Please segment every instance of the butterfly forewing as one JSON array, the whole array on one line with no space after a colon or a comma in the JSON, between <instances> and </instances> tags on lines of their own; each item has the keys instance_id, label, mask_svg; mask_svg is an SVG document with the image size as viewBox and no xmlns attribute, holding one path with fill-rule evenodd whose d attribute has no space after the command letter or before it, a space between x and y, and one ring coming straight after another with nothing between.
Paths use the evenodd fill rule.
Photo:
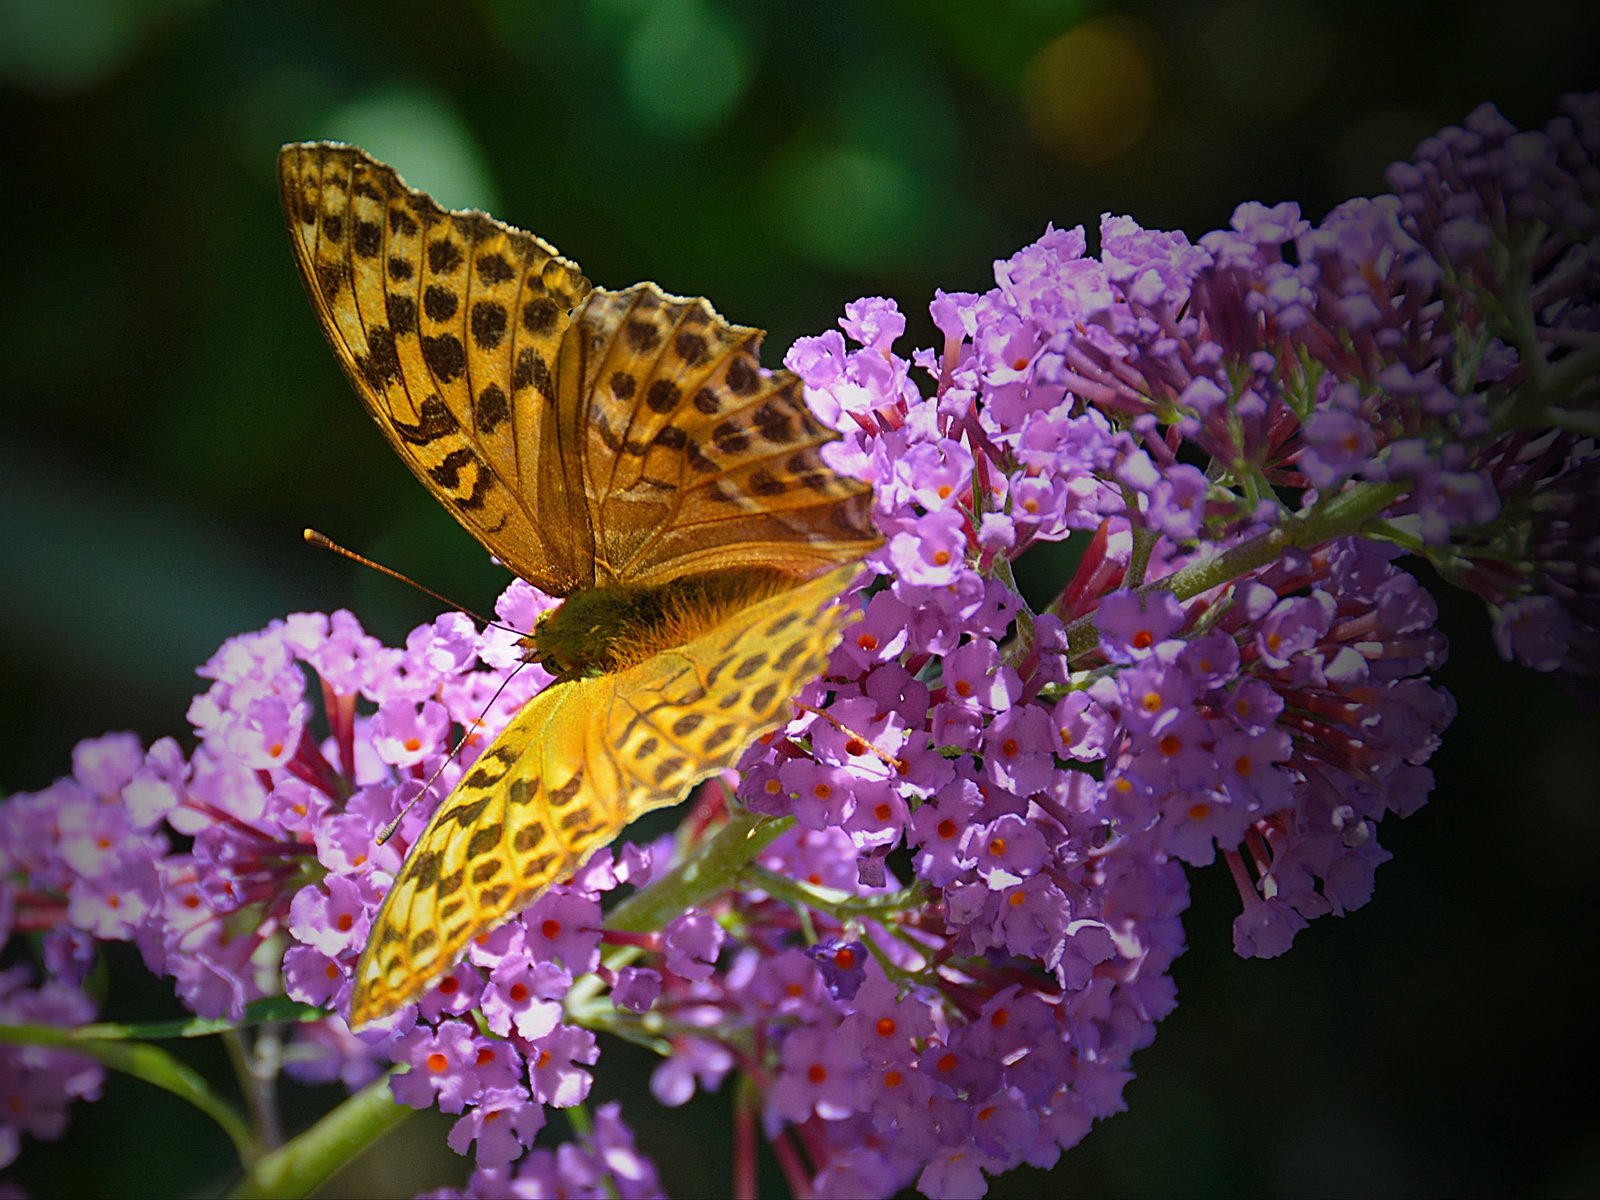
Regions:
<instances>
[{"instance_id":1,"label":"butterfly forewing","mask_svg":"<svg viewBox=\"0 0 1600 1200\"><path fill-rule=\"evenodd\" d=\"M540 239L475 212L449 212L355 147L318 143L285 146L279 157L281 195L297 261L323 329L358 393L400 456L451 513L511 569L548 592L562 595L593 582L593 545L586 510L577 497L578 479L556 444L554 366L574 307L591 289L578 268Z\"/></svg>"},{"instance_id":2,"label":"butterfly forewing","mask_svg":"<svg viewBox=\"0 0 1600 1200\"><path fill-rule=\"evenodd\" d=\"M601 573L623 582L661 582L702 571L761 565L803 573L864 556L880 542L871 522L869 485L836 474L822 463L818 449L838 436L817 422L805 404L799 379L787 371L765 372L759 362L761 331L726 323L704 299L670 297L650 283L617 292L597 288L576 312L561 363L561 423L583 442L583 480Z\"/></svg>"},{"instance_id":3,"label":"butterfly forewing","mask_svg":"<svg viewBox=\"0 0 1600 1200\"><path fill-rule=\"evenodd\" d=\"M425 828L383 903L357 970L350 1022L359 1026L417 998L428 984L451 967L472 937L530 903L646 811L679 802L696 782L733 765L754 738L786 721L794 694L826 668L828 653L857 613L851 605L830 604L858 570L851 564L741 610L703 635L621 672L555 685L534 697L468 771Z\"/></svg>"}]
</instances>

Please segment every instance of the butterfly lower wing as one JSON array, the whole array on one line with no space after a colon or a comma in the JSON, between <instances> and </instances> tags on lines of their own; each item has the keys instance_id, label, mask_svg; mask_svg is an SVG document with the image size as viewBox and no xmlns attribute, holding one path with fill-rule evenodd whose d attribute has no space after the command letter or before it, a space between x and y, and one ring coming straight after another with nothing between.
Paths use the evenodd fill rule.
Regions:
<instances>
[{"instance_id":1,"label":"butterfly lower wing","mask_svg":"<svg viewBox=\"0 0 1600 1200\"><path fill-rule=\"evenodd\" d=\"M859 569L852 564L740 610L702 636L618 673L558 684L535 696L476 762L440 807L413 848L380 909L357 969L350 1021L358 1027L416 999L430 982L450 969L473 937L529 904L645 812L680 802L694 784L733 765L753 739L785 722L794 694L825 669L829 652L857 613L853 606L831 603Z\"/></svg>"},{"instance_id":2,"label":"butterfly lower wing","mask_svg":"<svg viewBox=\"0 0 1600 1200\"><path fill-rule=\"evenodd\" d=\"M863 557L880 542L872 523L870 486L837 474L820 461L819 449L837 436L818 422L805 404L799 379L787 371L764 372L758 359L761 331L725 322L705 300L670 297L649 283L616 292L597 288L577 310L561 356L559 391L563 443L582 444L583 477L600 576L623 582L661 582L703 571L750 566L776 567L800 574Z\"/></svg>"},{"instance_id":3,"label":"butterfly lower wing","mask_svg":"<svg viewBox=\"0 0 1600 1200\"><path fill-rule=\"evenodd\" d=\"M593 582L593 545L573 459L556 445L554 364L574 307L591 289L580 270L540 239L476 212L449 212L358 148L328 143L285 145L279 156L280 192L297 263L326 336L357 392L399 455L450 512L513 571L549 592L562 595Z\"/></svg>"}]
</instances>

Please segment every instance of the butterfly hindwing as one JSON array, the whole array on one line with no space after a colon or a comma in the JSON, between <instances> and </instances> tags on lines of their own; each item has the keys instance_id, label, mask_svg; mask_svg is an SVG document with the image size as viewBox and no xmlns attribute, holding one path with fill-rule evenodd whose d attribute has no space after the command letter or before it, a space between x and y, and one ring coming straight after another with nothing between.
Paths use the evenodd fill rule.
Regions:
<instances>
[{"instance_id":1,"label":"butterfly hindwing","mask_svg":"<svg viewBox=\"0 0 1600 1200\"><path fill-rule=\"evenodd\" d=\"M571 322L570 311L591 289L579 269L542 240L476 212L450 212L403 182L393 169L346 145L314 143L285 146L279 156L280 189L296 259L327 338L359 395L401 458L451 513L513 571L550 593L562 595L593 582L593 545L587 518L556 441L554 364Z\"/></svg>"},{"instance_id":2,"label":"butterfly hindwing","mask_svg":"<svg viewBox=\"0 0 1600 1200\"><path fill-rule=\"evenodd\" d=\"M852 564L742 609L701 636L621 672L557 684L536 695L471 767L427 824L384 901L357 968L351 1023L358 1026L417 998L428 984L451 967L472 937L525 906L580 865L643 812L680 802L696 782L733 765L753 739L785 722L800 687L826 669L828 653L858 614L854 606L832 602L859 569Z\"/></svg>"},{"instance_id":3,"label":"butterfly hindwing","mask_svg":"<svg viewBox=\"0 0 1600 1200\"><path fill-rule=\"evenodd\" d=\"M560 363L562 441L579 440L599 578L638 583L660 582L704 571L745 566L777 567L801 574L866 555L881 540L870 519L870 486L834 473L820 460L820 447L838 437L814 418L803 398L801 382L789 371L766 372L758 359L762 331L725 322L704 299L671 297L647 282L618 292L596 289L577 311Z\"/></svg>"}]
</instances>

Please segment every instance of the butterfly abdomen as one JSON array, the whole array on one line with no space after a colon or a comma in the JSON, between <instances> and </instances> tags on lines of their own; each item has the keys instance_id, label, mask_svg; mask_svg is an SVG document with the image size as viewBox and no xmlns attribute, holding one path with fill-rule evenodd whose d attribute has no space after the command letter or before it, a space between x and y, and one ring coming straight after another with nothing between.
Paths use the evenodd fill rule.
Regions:
<instances>
[{"instance_id":1,"label":"butterfly abdomen","mask_svg":"<svg viewBox=\"0 0 1600 1200\"><path fill-rule=\"evenodd\" d=\"M562 675L585 676L621 671L662 651L696 639L733 613L797 585L795 576L776 570L745 567L696 575L657 585L607 585L575 592L540 620L533 634L524 641L531 659Z\"/></svg>"}]
</instances>

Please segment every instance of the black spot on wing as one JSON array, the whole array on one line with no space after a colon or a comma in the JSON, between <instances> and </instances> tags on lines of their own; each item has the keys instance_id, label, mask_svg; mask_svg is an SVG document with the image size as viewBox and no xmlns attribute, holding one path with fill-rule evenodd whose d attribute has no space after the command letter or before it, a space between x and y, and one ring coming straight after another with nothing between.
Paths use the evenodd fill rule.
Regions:
<instances>
[{"instance_id":1,"label":"black spot on wing","mask_svg":"<svg viewBox=\"0 0 1600 1200\"><path fill-rule=\"evenodd\" d=\"M535 348L529 347L519 351L513 372L512 383L514 392L532 387L548 398L553 397L554 386L547 364Z\"/></svg>"},{"instance_id":2,"label":"black spot on wing","mask_svg":"<svg viewBox=\"0 0 1600 1200\"><path fill-rule=\"evenodd\" d=\"M423 298L423 309L429 318L438 322L446 321L455 315L459 305L458 297L453 290L434 283L425 290Z\"/></svg>"},{"instance_id":3,"label":"black spot on wing","mask_svg":"<svg viewBox=\"0 0 1600 1200\"><path fill-rule=\"evenodd\" d=\"M481 828L474 833L467 848L468 860L480 858L499 846L502 839L503 826L496 824Z\"/></svg>"},{"instance_id":4,"label":"black spot on wing","mask_svg":"<svg viewBox=\"0 0 1600 1200\"><path fill-rule=\"evenodd\" d=\"M433 481L446 488L453 489L459 484L461 469L474 463L482 471L482 464L475 452L471 448L461 447L447 454L439 463L428 469L428 474ZM473 785L480 787L493 782L492 778ZM474 780L477 776L487 774L481 770L474 773Z\"/></svg>"},{"instance_id":5,"label":"black spot on wing","mask_svg":"<svg viewBox=\"0 0 1600 1200\"><path fill-rule=\"evenodd\" d=\"M785 413L775 404L768 402L759 406L753 414L753 423L765 439L776 444L785 444L795 439L794 421L791 416Z\"/></svg>"},{"instance_id":6,"label":"black spot on wing","mask_svg":"<svg viewBox=\"0 0 1600 1200\"><path fill-rule=\"evenodd\" d=\"M432 373L442 383L449 383L461 375L465 369L466 363L465 350L461 342L455 335L446 333L435 337L422 337L422 352L424 360Z\"/></svg>"},{"instance_id":7,"label":"black spot on wing","mask_svg":"<svg viewBox=\"0 0 1600 1200\"><path fill-rule=\"evenodd\" d=\"M675 411L678 406L680 398L680 389L670 381L665 379L655 379L646 391L645 401L650 409L659 414L666 414Z\"/></svg>"},{"instance_id":8,"label":"black spot on wing","mask_svg":"<svg viewBox=\"0 0 1600 1200\"><path fill-rule=\"evenodd\" d=\"M504 392L497 383L490 383L480 393L474 410L475 424L480 433L491 434L509 417L509 406Z\"/></svg>"},{"instance_id":9,"label":"black spot on wing","mask_svg":"<svg viewBox=\"0 0 1600 1200\"><path fill-rule=\"evenodd\" d=\"M514 275L513 269L500 254L491 252L479 256L476 261L477 273L486 281L493 284L509 281Z\"/></svg>"},{"instance_id":10,"label":"black spot on wing","mask_svg":"<svg viewBox=\"0 0 1600 1200\"><path fill-rule=\"evenodd\" d=\"M429 270L437 274L451 274L462 264L463 257L460 247L456 242L447 237L431 243L427 249Z\"/></svg>"},{"instance_id":11,"label":"black spot on wing","mask_svg":"<svg viewBox=\"0 0 1600 1200\"><path fill-rule=\"evenodd\" d=\"M738 395L747 395L755 391L759 384L759 369L750 358L744 355L738 355L730 362L726 374L728 387Z\"/></svg>"},{"instance_id":12,"label":"black spot on wing","mask_svg":"<svg viewBox=\"0 0 1600 1200\"><path fill-rule=\"evenodd\" d=\"M506 311L502 305L494 301L480 301L473 304L470 321L473 340L481 349L490 350L498 346L504 337L508 323Z\"/></svg>"},{"instance_id":13,"label":"black spot on wing","mask_svg":"<svg viewBox=\"0 0 1600 1200\"><path fill-rule=\"evenodd\" d=\"M386 297L386 306L390 328L395 336L402 336L416 332L417 326L416 320L417 312L415 300L411 296L399 293L388 293Z\"/></svg>"},{"instance_id":14,"label":"black spot on wing","mask_svg":"<svg viewBox=\"0 0 1600 1200\"><path fill-rule=\"evenodd\" d=\"M438 395L431 395L425 399L419 411L418 421L413 425L396 419L392 421L392 426L402 439L414 445L425 445L459 430L459 424Z\"/></svg>"},{"instance_id":15,"label":"black spot on wing","mask_svg":"<svg viewBox=\"0 0 1600 1200\"><path fill-rule=\"evenodd\" d=\"M388 384L399 380L402 373L393 333L387 326L377 326L370 330L367 336L368 343L367 354L356 359L358 368L369 385L376 391L383 391Z\"/></svg>"},{"instance_id":16,"label":"black spot on wing","mask_svg":"<svg viewBox=\"0 0 1600 1200\"><path fill-rule=\"evenodd\" d=\"M561 314L561 308L548 296L537 296L527 302L522 311L522 324L527 331L534 334L546 334L553 330Z\"/></svg>"},{"instance_id":17,"label":"black spot on wing","mask_svg":"<svg viewBox=\"0 0 1600 1200\"><path fill-rule=\"evenodd\" d=\"M358 256L370 258L378 253L381 247L381 228L371 221L359 220L354 221L352 240L352 248Z\"/></svg>"}]
</instances>

